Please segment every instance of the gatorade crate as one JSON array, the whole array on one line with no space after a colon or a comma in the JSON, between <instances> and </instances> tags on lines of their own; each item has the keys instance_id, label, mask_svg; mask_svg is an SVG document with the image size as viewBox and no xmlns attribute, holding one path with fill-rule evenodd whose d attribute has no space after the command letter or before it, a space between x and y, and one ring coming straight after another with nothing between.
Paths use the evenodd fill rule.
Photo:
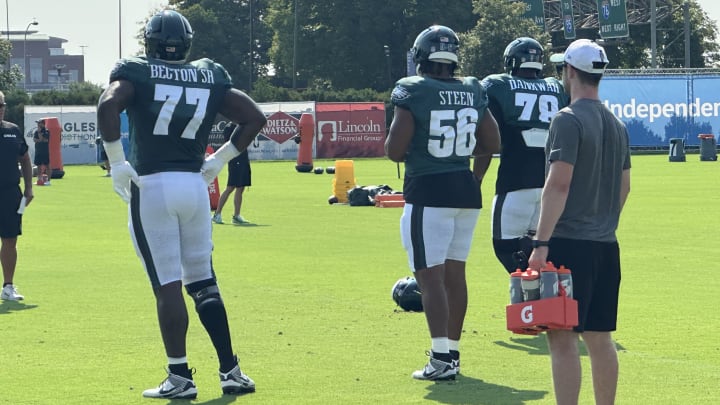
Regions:
<instances>
[{"instance_id":1,"label":"gatorade crate","mask_svg":"<svg viewBox=\"0 0 720 405\"><path fill-rule=\"evenodd\" d=\"M400 193L396 194L388 194L376 195L374 199L375 203L375 207L383 208L400 207L404 207L405 203L404 199L403 194Z\"/></svg>"},{"instance_id":2,"label":"gatorade crate","mask_svg":"<svg viewBox=\"0 0 720 405\"><path fill-rule=\"evenodd\" d=\"M506 306L506 315L507 329L517 334L536 335L542 332L553 329L571 329L578 324L577 302L573 299L562 296L530 301Z\"/></svg>"}]
</instances>

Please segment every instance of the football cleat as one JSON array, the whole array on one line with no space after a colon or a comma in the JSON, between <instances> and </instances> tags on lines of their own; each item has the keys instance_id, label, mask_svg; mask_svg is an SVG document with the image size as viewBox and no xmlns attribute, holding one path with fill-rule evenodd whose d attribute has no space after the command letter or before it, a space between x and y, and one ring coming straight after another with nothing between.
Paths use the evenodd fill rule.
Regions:
<instances>
[{"instance_id":1,"label":"football cleat","mask_svg":"<svg viewBox=\"0 0 720 405\"><path fill-rule=\"evenodd\" d=\"M460 374L460 355L459 351L454 350L450 350L450 353L452 361L451 362L456 371L457 374Z\"/></svg>"},{"instance_id":2,"label":"football cleat","mask_svg":"<svg viewBox=\"0 0 720 405\"><path fill-rule=\"evenodd\" d=\"M188 379L172 373L168 372L168 377L160 383L158 387L143 391L143 397L152 398L179 399L195 399L197 396L197 391L195 383L192 379Z\"/></svg>"},{"instance_id":3,"label":"football cleat","mask_svg":"<svg viewBox=\"0 0 720 405\"><path fill-rule=\"evenodd\" d=\"M18 293L17 288L12 284L8 284L2 288L2 292L0 294L0 299L4 300L15 301L23 300L24 296Z\"/></svg>"},{"instance_id":4,"label":"football cleat","mask_svg":"<svg viewBox=\"0 0 720 405\"><path fill-rule=\"evenodd\" d=\"M455 380L457 372L452 362L444 362L433 357L433 352L430 352L430 360L423 369L413 372L412 377L419 380L430 380L434 381Z\"/></svg>"},{"instance_id":5,"label":"football cleat","mask_svg":"<svg viewBox=\"0 0 720 405\"><path fill-rule=\"evenodd\" d=\"M233 369L226 373L221 372L219 373L220 379L220 384L224 394L241 394L250 393L255 391L255 385L254 381L240 370L239 365L236 365Z\"/></svg>"}]
</instances>

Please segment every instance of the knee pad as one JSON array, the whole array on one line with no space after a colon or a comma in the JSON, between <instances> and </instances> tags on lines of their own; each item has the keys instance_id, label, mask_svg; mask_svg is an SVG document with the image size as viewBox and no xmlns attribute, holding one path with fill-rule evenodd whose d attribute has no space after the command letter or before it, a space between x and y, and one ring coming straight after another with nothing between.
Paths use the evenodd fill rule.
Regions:
<instances>
[{"instance_id":1,"label":"knee pad","mask_svg":"<svg viewBox=\"0 0 720 405\"><path fill-rule=\"evenodd\" d=\"M203 308L207 306L212 306L219 303L221 305L223 304L219 289L216 284L211 284L213 285L208 285L196 290L192 290L188 289L188 293L193 299L195 303L195 307L198 312Z\"/></svg>"}]
</instances>

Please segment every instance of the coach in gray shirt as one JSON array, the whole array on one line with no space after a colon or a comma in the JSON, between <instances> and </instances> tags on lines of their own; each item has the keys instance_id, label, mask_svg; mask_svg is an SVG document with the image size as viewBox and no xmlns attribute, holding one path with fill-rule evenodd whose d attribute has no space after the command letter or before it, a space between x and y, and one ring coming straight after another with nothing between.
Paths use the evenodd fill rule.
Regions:
<instances>
[{"instance_id":1,"label":"coach in gray shirt","mask_svg":"<svg viewBox=\"0 0 720 405\"><path fill-rule=\"evenodd\" d=\"M547 159L546 179L542 195L540 215L534 248L529 260L530 267L538 271L550 260L557 266L564 265L572 271L573 283L573 295L578 304L578 325L572 330L552 330L547 332L556 400L560 404L577 404L580 390L581 368L577 338L582 337L591 359L593 384L596 404L613 404L615 399L618 376L618 357L611 333L616 327L620 273L619 248L615 233L621 211L630 190L630 159L629 140L626 128L599 100L598 87L608 61L604 49L590 40L582 39L572 42L564 54L562 77L564 86L571 96L571 103L552 119L545 151Z\"/></svg>"}]
</instances>

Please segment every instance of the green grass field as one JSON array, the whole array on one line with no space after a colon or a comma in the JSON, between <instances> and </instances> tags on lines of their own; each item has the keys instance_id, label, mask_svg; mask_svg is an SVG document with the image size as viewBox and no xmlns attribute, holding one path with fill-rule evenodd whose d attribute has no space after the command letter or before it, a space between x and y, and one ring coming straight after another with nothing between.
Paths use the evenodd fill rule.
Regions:
<instances>
[{"instance_id":1,"label":"green grass field","mask_svg":"<svg viewBox=\"0 0 720 405\"><path fill-rule=\"evenodd\" d=\"M192 309L187 354L200 392L196 404L384 404L427 403L456 404L554 404L545 338L514 335L505 329L508 277L493 255L489 235L489 217L497 159L483 187L485 206L478 224L468 267L470 302L461 346L463 375L454 383L431 383L412 380L410 372L423 366L430 343L423 314L398 311L389 295L393 283L409 273L399 238L400 208L355 207L326 204L332 189L332 175L295 172L295 162L253 162L253 187L246 192L243 215L258 226L214 225L214 261L242 368L257 382L257 393L237 398L221 395L213 347ZM15 282L27 299L21 303L0 303L0 404L106 404L167 403L141 398L141 392L164 379L165 358L158 329L151 289L128 236L125 204L113 193L110 179L96 166L65 166L66 178L54 180L52 187L35 187L36 200L26 209ZM681 404L712 403L720 399L720 346L717 342L719 279L714 232L720 223L720 162L700 162L697 155L689 155L686 163L669 163L666 155L634 156L632 189L619 229L623 266L618 332L614 335L620 350L619 404ZM359 185L386 184L401 190L394 163L384 159L355 159L355 176ZM588 357L584 354L581 404L593 403ZM228 220L233 209L229 204L224 214ZM318 166L333 165L328 161L315 161Z\"/></svg>"}]
</instances>

